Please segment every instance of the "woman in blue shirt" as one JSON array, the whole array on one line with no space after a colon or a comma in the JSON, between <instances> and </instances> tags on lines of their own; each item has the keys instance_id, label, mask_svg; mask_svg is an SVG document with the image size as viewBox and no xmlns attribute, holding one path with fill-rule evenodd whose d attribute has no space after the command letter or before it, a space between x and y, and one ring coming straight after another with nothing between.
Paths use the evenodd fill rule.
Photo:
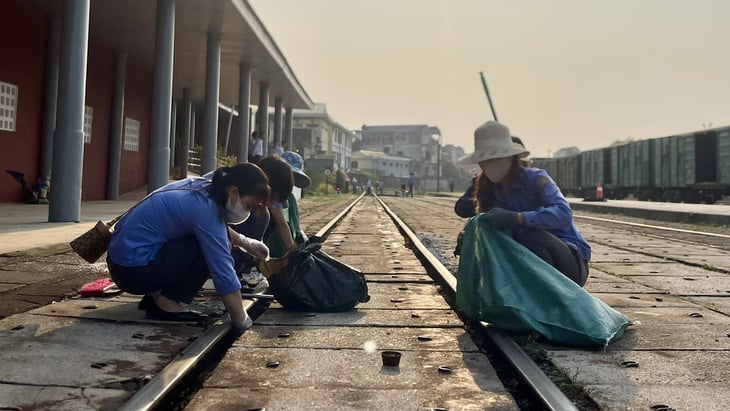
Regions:
<instances>
[{"instance_id":1,"label":"woman in blue shirt","mask_svg":"<svg viewBox=\"0 0 730 411\"><path fill-rule=\"evenodd\" d=\"M520 157L530 153L522 146L513 144L509 130L505 125L490 121L475 130L475 152L458 160L462 164L479 164L482 171L476 182L474 197L477 203L478 218L495 227L511 229L515 240L523 245L582 287L588 279L588 262L591 256L591 248L575 227L570 206L555 183L543 169L524 167L520 162Z\"/></svg>"},{"instance_id":2,"label":"woman in blue shirt","mask_svg":"<svg viewBox=\"0 0 730 411\"><path fill-rule=\"evenodd\" d=\"M227 223L239 223L247 219L251 211L269 201L270 189L267 176L256 165L246 163L218 169L211 180L203 178L190 178L169 184L155 191L128 212L115 226L109 245L107 260L111 277L119 288L133 294L146 294L139 307L147 310L147 318L172 321L195 321L202 318L200 314L189 310L178 303L190 303L209 276L230 315L234 331L242 332L253 323L243 308L240 293L241 284L234 270L230 245L241 247L258 258L268 259L268 249L262 242L240 235L228 227Z\"/></svg>"}]
</instances>

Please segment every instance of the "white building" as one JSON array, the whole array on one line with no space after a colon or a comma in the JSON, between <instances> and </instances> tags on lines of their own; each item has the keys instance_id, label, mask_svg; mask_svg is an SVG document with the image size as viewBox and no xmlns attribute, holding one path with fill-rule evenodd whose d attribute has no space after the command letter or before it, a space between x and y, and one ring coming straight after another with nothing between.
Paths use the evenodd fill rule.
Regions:
<instances>
[{"instance_id":1,"label":"white building","mask_svg":"<svg viewBox=\"0 0 730 411\"><path fill-rule=\"evenodd\" d=\"M411 160L408 158L389 155L382 152L363 150L352 153L352 168L361 172L372 174L379 177L408 177L410 173L410 166Z\"/></svg>"},{"instance_id":2,"label":"white building","mask_svg":"<svg viewBox=\"0 0 730 411\"><path fill-rule=\"evenodd\" d=\"M325 103L315 103L313 110L293 109L293 149L301 154L304 159L316 158L321 159L332 157L335 164L347 171L351 168L352 143L355 137L354 133L331 118L328 114Z\"/></svg>"},{"instance_id":3,"label":"white building","mask_svg":"<svg viewBox=\"0 0 730 411\"><path fill-rule=\"evenodd\" d=\"M439 169L440 163L439 156L441 152L441 133L438 128L426 125L393 125L373 126L363 125L361 150L380 151L388 155L407 158L411 160L409 173L413 172L416 177L420 179L423 188L431 189L438 188L437 178L440 174Z\"/></svg>"}]
</instances>

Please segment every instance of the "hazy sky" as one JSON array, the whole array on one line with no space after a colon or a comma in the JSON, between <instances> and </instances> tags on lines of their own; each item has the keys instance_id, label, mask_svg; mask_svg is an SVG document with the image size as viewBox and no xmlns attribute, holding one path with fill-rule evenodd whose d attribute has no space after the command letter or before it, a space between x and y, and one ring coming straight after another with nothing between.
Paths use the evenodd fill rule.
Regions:
<instances>
[{"instance_id":1,"label":"hazy sky","mask_svg":"<svg viewBox=\"0 0 730 411\"><path fill-rule=\"evenodd\" d=\"M617 139L658 137L703 129L703 123L712 123L713 127L730 125L730 1L724 0L558 0L512 1L470 0L249 0L313 101L326 103L330 116L348 128L360 129L362 125L425 124L441 128L444 144L460 145L468 152L473 151L473 130L492 117L478 73L484 71L498 118L525 141L533 156L545 156L569 145L585 150L606 146Z\"/></svg>"}]
</instances>

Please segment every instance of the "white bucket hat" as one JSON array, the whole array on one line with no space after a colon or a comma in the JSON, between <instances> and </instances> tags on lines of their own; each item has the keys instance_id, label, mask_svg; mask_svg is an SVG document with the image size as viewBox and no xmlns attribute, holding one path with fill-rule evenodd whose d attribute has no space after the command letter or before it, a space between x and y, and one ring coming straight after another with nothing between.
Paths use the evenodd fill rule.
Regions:
<instances>
[{"instance_id":1,"label":"white bucket hat","mask_svg":"<svg viewBox=\"0 0 730 411\"><path fill-rule=\"evenodd\" d=\"M472 164L491 159L510 157L516 155L523 157L530 154L522 145L512 143L510 131L508 127L500 123L492 121L489 121L476 129L474 134L475 144L475 149L473 153L464 156L458 160L458 164Z\"/></svg>"}]
</instances>

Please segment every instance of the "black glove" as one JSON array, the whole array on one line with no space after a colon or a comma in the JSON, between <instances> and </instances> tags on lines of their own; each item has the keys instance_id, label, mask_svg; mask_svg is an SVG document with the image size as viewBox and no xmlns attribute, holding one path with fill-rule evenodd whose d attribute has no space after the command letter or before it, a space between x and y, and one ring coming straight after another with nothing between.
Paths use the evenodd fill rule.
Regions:
<instances>
[{"instance_id":1,"label":"black glove","mask_svg":"<svg viewBox=\"0 0 730 411\"><path fill-rule=\"evenodd\" d=\"M457 236L457 244L453 252L455 257L460 255L463 238L465 234L465 231L461 231Z\"/></svg>"},{"instance_id":2,"label":"black glove","mask_svg":"<svg viewBox=\"0 0 730 411\"><path fill-rule=\"evenodd\" d=\"M513 228L518 226L518 212L511 211L500 208L493 208L484 213L480 214L479 219L496 228Z\"/></svg>"}]
</instances>

